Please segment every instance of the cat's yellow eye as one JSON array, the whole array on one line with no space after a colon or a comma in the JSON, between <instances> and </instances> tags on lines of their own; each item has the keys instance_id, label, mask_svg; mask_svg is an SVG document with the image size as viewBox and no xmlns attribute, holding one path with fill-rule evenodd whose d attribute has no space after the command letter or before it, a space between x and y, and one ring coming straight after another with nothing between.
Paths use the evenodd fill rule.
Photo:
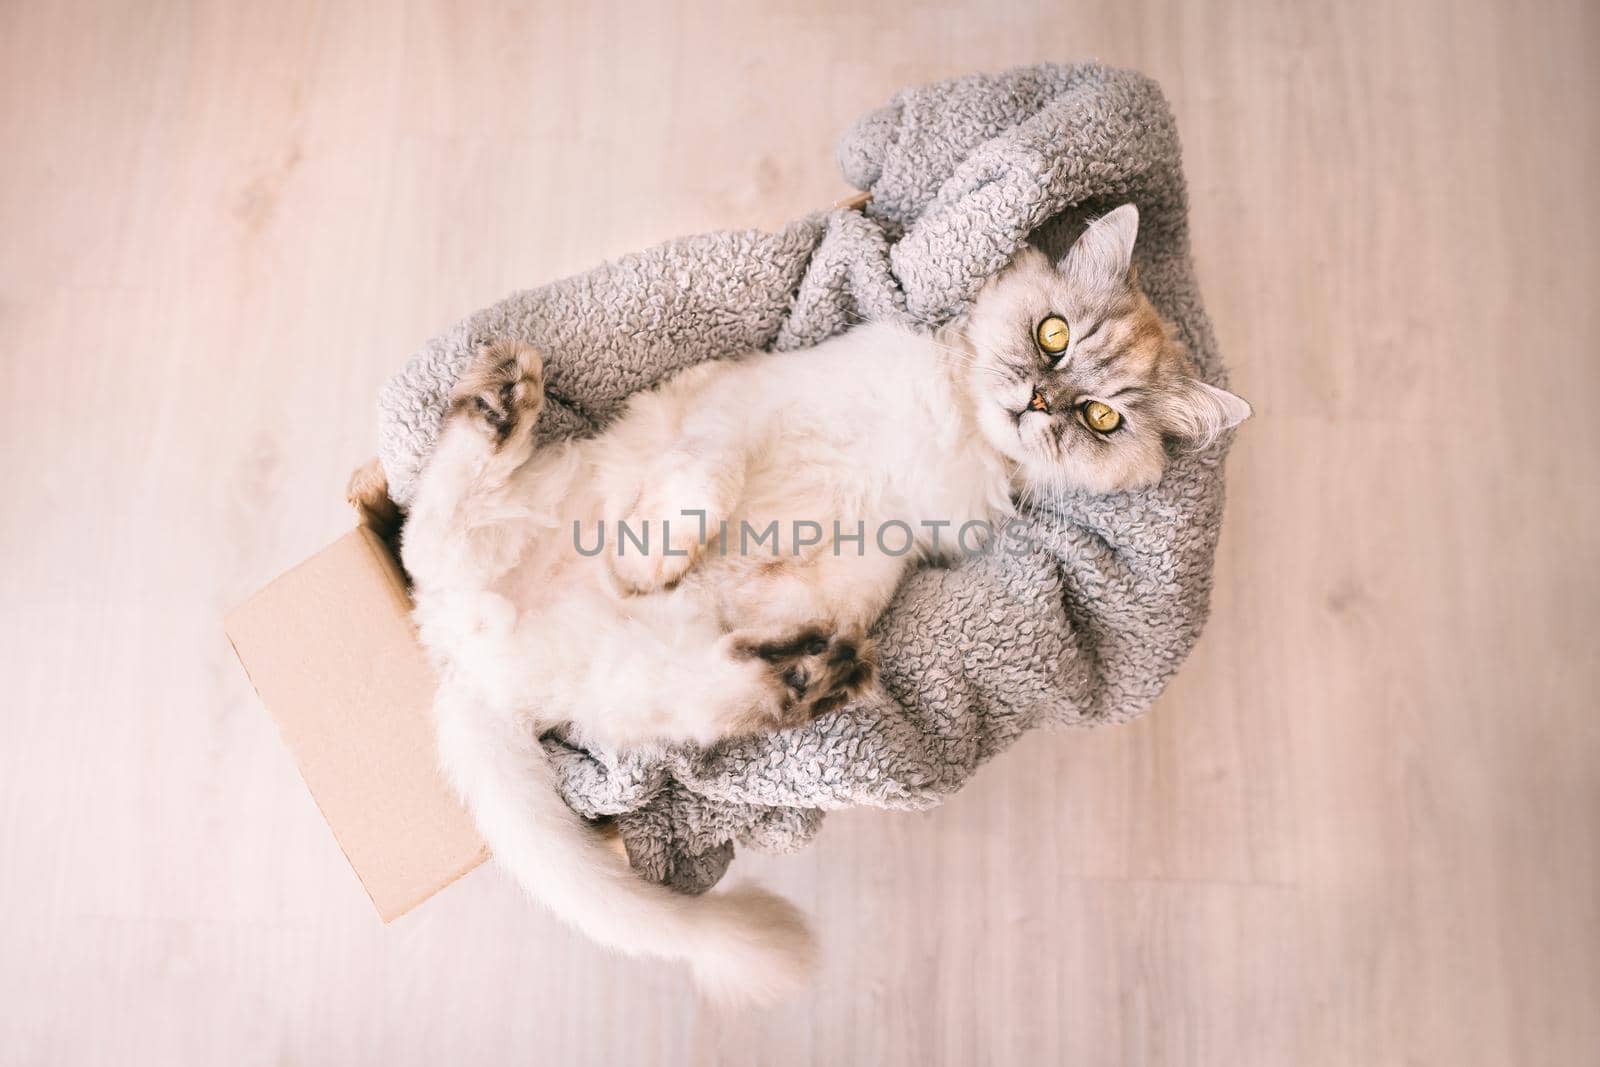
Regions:
<instances>
[{"instance_id":1,"label":"cat's yellow eye","mask_svg":"<svg viewBox=\"0 0 1600 1067\"><path fill-rule=\"evenodd\" d=\"M1083 405L1082 412L1086 422L1094 429L1102 433L1109 433L1115 430L1120 426L1122 419L1120 414L1111 407L1100 401L1089 401Z\"/></svg>"},{"instance_id":2,"label":"cat's yellow eye","mask_svg":"<svg viewBox=\"0 0 1600 1067\"><path fill-rule=\"evenodd\" d=\"M1040 348L1047 353L1058 354L1064 351L1069 346L1070 332L1067 322L1058 316L1053 315L1041 320L1036 331L1036 339Z\"/></svg>"}]
</instances>

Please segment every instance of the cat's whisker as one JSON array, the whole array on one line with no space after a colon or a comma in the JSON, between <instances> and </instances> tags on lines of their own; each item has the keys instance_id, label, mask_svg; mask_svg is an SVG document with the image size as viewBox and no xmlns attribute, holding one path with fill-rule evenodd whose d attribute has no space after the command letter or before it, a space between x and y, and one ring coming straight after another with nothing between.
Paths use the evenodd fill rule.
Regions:
<instances>
[{"instance_id":1,"label":"cat's whisker","mask_svg":"<svg viewBox=\"0 0 1600 1067\"><path fill-rule=\"evenodd\" d=\"M942 352L972 370L992 376L996 379L1008 382L1013 380L1005 371L980 363L973 352L937 341L935 334L926 335L923 339L929 346ZM847 311L843 313L847 321L854 325L867 325L875 321Z\"/></svg>"},{"instance_id":2,"label":"cat's whisker","mask_svg":"<svg viewBox=\"0 0 1600 1067\"><path fill-rule=\"evenodd\" d=\"M929 346L967 365L980 370L998 370L980 362L978 357L973 351L943 343L929 337L924 340Z\"/></svg>"},{"instance_id":3,"label":"cat's whisker","mask_svg":"<svg viewBox=\"0 0 1600 1067\"><path fill-rule=\"evenodd\" d=\"M963 350L926 339L928 345L942 353L943 357L976 372L989 375L994 378L1005 381L1012 381L1012 376L1004 370L981 362L971 353Z\"/></svg>"},{"instance_id":4,"label":"cat's whisker","mask_svg":"<svg viewBox=\"0 0 1600 1067\"><path fill-rule=\"evenodd\" d=\"M953 364L975 374L985 377L992 382L1003 385L1018 385L1018 378L1007 369L983 364L972 354L947 345L941 345L924 336L925 342L940 353L940 358L949 360Z\"/></svg>"}]
</instances>

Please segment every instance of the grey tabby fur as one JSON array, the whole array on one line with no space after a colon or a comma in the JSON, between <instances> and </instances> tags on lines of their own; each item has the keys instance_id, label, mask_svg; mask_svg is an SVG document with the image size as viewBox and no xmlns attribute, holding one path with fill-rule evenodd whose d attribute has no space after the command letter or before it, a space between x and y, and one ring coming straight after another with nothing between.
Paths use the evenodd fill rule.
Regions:
<instances>
[{"instance_id":1,"label":"grey tabby fur","mask_svg":"<svg viewBox=\"0 0 1600 1067\"><path fill-rule=\"evenodd\" d=\"M837 151L846 179L873 195L865 213L837 209L798 220L778 232L724 232L684 238L501 301L425 345L380 397L381 457L395 501L405 506L436 434L450 387L477 343L501 337L524 339L544 351L549 401L538 429L543 439L592 432L615 415L629 395L688 365L753 349L806 347L864 318L896 318L935 326L953 317L1025 241L1061 254L1087 217L1132 200L1142 212L1136 261L1142 285L1213 384L1226 384L1188 256L1186 196L1173 120L1157 85L1139 74L1088 64L1038 66L956 79L902 92L848 130ZM934 806L1028 728L1122 723L1146 711L1197 641L1206 614L1223 498L1221 467L1230 434L1205 451L1176 458L1155 490L1113 497L1083 497L1025 511L1036 548L1020 558L1001 553L911 575L878 627L883 692L790 732L661 755L577 751L549 737L569 804L588 816L615 816L637 871L691 892L714 885L731 861L735 842L768 851L792 851L816 833L824 811L854 805L917 810Z\"/></svg>"}]
</instances>

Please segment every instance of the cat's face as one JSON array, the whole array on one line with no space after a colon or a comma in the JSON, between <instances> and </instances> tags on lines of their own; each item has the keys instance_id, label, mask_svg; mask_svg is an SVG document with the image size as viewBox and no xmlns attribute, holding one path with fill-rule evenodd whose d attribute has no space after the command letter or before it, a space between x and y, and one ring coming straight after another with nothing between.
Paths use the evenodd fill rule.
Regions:
<instances>
[{"instance_id":1,"label":"cat's face","mask_svg":"<svg viewBox=\"0 0 1600 1067\"><path fill-rule=\"evenodd\" d=\"M1250 415L1244 400L1201 382L1181 345L1174 340L1132 276L1131 259L1138 223L1137 209L1127 204L1094 221L1059 264L1028 247L979 293L963 327L973 357L965 378L977 405L979 424L988 441L1016 464L1022 483L1045 491L1077 489L1103 494L1155 485L1166 467L1168 445L1201 444Z\"/></svg>"}]
</instances>

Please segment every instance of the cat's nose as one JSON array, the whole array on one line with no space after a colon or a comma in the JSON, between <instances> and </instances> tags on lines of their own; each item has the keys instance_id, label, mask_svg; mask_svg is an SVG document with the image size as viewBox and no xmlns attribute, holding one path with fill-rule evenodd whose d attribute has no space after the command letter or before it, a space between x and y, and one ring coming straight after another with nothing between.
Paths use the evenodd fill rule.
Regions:
<instances>
[{"instance_id":1,"label":"cat's nose","mask_svg":"<svg viewBox=\"0 0 1600 1067\"><path fill-rule=\"evenodd\" d=\"M1049 396L1042 388L1035 387L1027 409L1048 414L1052 411Z\"/></svg>"}]
</instances>

